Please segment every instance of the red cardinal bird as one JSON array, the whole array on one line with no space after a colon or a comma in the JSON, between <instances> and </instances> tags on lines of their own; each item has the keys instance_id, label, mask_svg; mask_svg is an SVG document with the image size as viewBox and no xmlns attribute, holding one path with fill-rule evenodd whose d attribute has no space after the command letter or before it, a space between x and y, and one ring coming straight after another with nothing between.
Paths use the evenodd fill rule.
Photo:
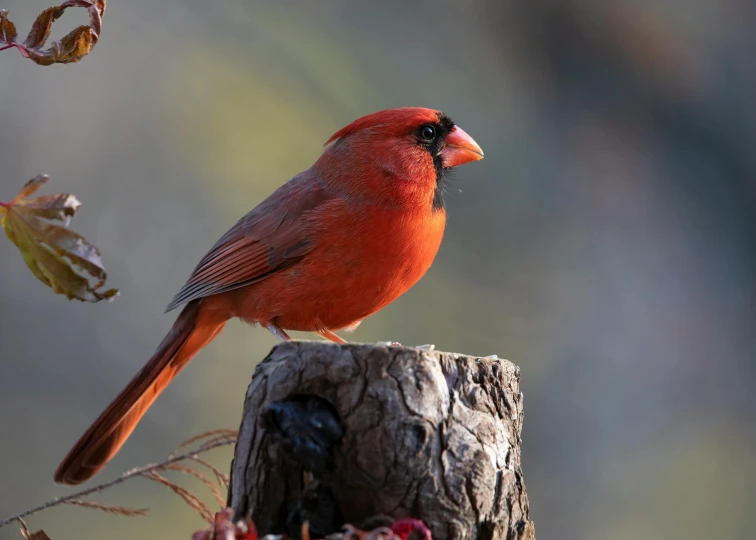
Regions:
<instances>
[{"instance_id":1,"label":"red cardinal bird","mask_svg":"<svg viewBox=\"0 0 756 540\"><path fill-rule=\"evenodd\" d=\"M443 197L445 171L484 156L482 150L470 136L439 111L422 108L401 108L377 112L359 119L334 134L326 143L326 150L312 167L289 180L238 222L205 255L167 309L187 304L150 360L81 437L58 467L54 478L57 483L78 484L92 477L115 455L155 399L200 349L209 343L232 317L263 326L281 340L290 340L285 330L312 331L336 343L346 343L333 330L350 330L407 291L428 271L440 246L446 219Z\"/></svg>"}]
</instances>

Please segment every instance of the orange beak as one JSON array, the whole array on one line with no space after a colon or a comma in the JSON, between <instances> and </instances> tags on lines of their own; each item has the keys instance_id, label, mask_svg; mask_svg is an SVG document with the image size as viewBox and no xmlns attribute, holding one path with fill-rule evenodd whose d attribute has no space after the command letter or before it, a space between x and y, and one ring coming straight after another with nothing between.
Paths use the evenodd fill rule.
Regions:
<instances>
[{"instance_id":1,"label":"orange beak","mask_svg":"<svg viewBox=\"0 0 756 540\"><path fill-rule=\"evenodd\" d=\"M445 168L451 168L473 161L481 160L484 156L483 151L473 138L458 126L455 126L445 138L444 145L440 153L442 158L442 163Z\"/></svg>"}]
</instances>

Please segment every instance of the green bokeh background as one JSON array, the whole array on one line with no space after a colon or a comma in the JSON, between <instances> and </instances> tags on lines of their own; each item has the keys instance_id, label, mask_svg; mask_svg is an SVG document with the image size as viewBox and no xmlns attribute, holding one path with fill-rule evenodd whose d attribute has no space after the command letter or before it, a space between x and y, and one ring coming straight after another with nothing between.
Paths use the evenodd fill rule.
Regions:
<instances>
[{"instance_id":1,"label":"green bokeh background","mask_svg":"<svg viewBox=\"0 0 756 540\"><path fill-rule=\"evenodd\" d=\"M0 199L10 199L27 179L45 172L53 177L47 191L71 191L84 203L72 225L101 248L111 281L123 294L114 304L70 304L37 283L10 242L0 241L0 517L69 491L52 483L53 471L71 444L147 359L174 319L161 312L201 256L229 226L287 179L314 162L330 134L362 114L389 107L415 105L442 109L479 141L487 158L456 170L448 198L449 224L444 244L430 273L404 297L362 324L352 338L359 341L393 340L482 355L495 353L521 365L525 407L523 464L538 540L748 539L756 528L756 208L755 6L749 0L622 2L618 0L361 1L111 0L95 53L78 64L42 68L8 50L0 54ZM160 459L186 437L212 428L237 427L249 374L276 341L266 332L235 322L168 389L98 480L108 479L133 466ZM102 502L153 508L145 518L122 518L76 508L57 508L29 519L32 529L44 528L54 540L89 538L186 538L203 523L180 499L146 480L136 480L103 494ZM0 0L23 35L48 0ZM56 25L54 38L87 19L82 10L67 13ZM0 540L21 538L14 526L0 529ZM225 469L230 449L213 457Z\"/></svg>"}]
</instances>

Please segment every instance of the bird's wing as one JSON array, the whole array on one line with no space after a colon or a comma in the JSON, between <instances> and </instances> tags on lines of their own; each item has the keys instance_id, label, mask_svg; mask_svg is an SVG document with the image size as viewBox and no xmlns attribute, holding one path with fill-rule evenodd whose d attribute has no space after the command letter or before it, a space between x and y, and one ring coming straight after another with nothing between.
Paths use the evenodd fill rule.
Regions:
<instances>
[{"instance_id":1,"label":"bird's wing","mask_svg":"<svg viewBox=\"0 0 756 540\"><path fill-rule=\"evenodd\" d=\"M239 288L259 281L296 263L314 248L305 219L301 219L303 215L331 199L318 180L306 171L282 186L262 203L241 219L225 234L201 260L186 283L167 307L166 312L190 301Z\"/></svg>"}]
</instances>

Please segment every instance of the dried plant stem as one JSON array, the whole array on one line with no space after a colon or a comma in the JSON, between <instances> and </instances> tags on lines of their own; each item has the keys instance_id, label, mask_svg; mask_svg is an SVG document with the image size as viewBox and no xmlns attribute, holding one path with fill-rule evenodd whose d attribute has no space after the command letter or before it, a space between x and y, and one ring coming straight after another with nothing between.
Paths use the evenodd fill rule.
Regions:
<instances>
[{"instance_id":1,"label":"dried plant stem","mask_svg":"<svg viewBox=\"0 0 756 540\"><path fill-rule=\"evenodd\" d=\"M194 477L204 484L217 500L220 507L225 507L225 499L220 491L211 480L198 471L189 467L179 464L170 464L165 467L165 470L173 470L181 472Z\"/></svg>"},{"instance_id":2,"label":"dried plant stem","mask_svg":"<svg viewBox=\"0 0 756 540\"><path fill-rule=\"evenodd\" d=\"M17 522L18 521L20 525L20 527L21 533L25 540L30 540L31 536L31 534L26 523L22 518L18 518Z\"/></svg>"},{"instance_id":3,"label":"dried plant stem","mask_svg":"<svg viewBox=\"0 0 756 540\"><path fill-rule=\"evenodd\" d=\"M197 456L192 456L194 457L188 458L199 464L204 466L209 469L213 472L219 485L223 486L227 489L229 485L230 481L229 476L225 474L216 467L201 458Z\"/></svg>"},{"instance_id":4,"label":"dried plant stem","mask_svg":"<svg viewBox=\"0 0 756 540\"><path fill-rule=\"evenodd\" d=\"M163 469L170 464L189 459L194 459L197 454L219 447L231 445L237 442L235 438L226 437L202 445L198 448L182 454L174 456L162 462L138 467L125 472L115 479L93 487L64 496L53 499L33 508L9 516L0 520L0 527L2 527L43 510L63 504L77 504L70 502L94 493L97 493L135 477L144 477L157 470Z\"/></svg>"},{"instance_id":5,"label":"dried plant stem","mask_svg":"<svg viewBox=\"0 0 756 540\"><path fill-rule=\"evenodd\" d=\"M65 504L103 511L109 513L120 515L128 517L141 516L147 513L148 509L144 508L137 508L137 509L115 506L89 501L77 499L65 501Z\"/></svg>"},{"instance_id":6,"label":"dried plant stem","mask_svg":"<svg viewBox=\"0 0 756 540\"><path fill-rule=\"evenodd\" d=\"M166 478L153 470L144 474L144 477L155 481L164 485L179 496L192 508L197 511L204 521L209 522L213 522L213 513L202 501L188 490Z\"/></svg>"},{"instance_id":7,"label":"dried plant stem","mask_svg":"<svg viewBox=\"0 0 756 540\"><path fill-rule=\"evenodd\" d=\"M206 439L203 445L212 443L218 440L230 438L236 438L238 434L238 430L228 429L215 429L217 430L208 431L194 436L184 441L177 447L174 450L169 456L169 458L177 454L179 451L193 443L200 440Z\"/></svg>"}]
</instances>

